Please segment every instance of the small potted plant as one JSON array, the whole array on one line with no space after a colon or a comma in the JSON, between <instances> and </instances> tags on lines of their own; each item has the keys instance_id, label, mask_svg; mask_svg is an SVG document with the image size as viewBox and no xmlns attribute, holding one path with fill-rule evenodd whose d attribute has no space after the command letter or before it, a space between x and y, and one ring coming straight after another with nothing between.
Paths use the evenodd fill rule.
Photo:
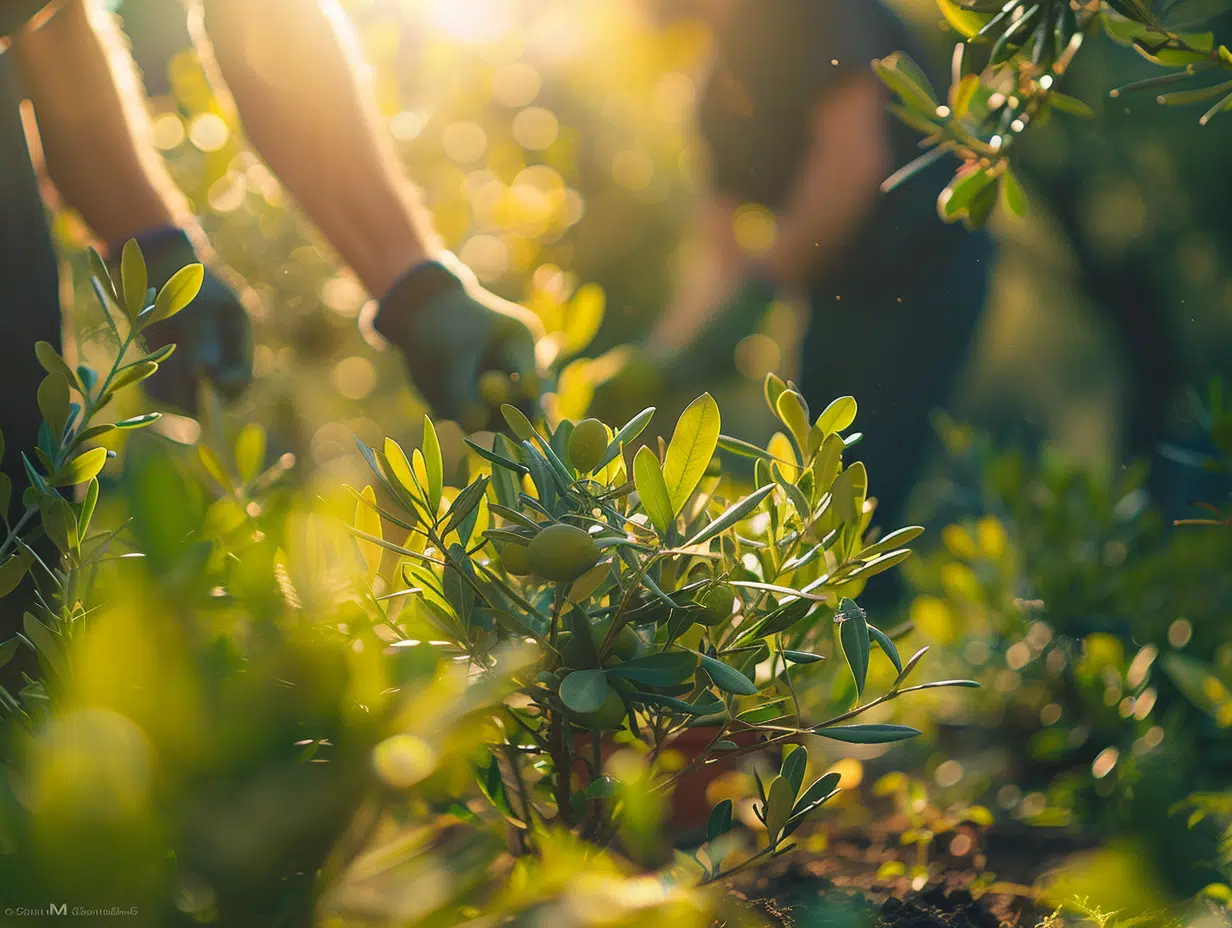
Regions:
<instances>
[{"instance_id":1,"label":"small potted plant","mask_svg":"<svg viewBox=\"0 0 1232 928\"><path fill-rule=\"evenodd\" d=\"M632 810L660 804L673 788L704 795L691 777L720 763L813 735L849 743L886 743L920 734L906 725L855 722L867 709L917 689L975 683L951 681L906 685L924 651L903 662L890 638L870 623L854 601L866 579L903 561L920 527L899 529L870 544L866 538L872 511L863 464L842 464L857 403L845 396L812 418L804 398L774 375L766 380L766 401L785 428L764 449L721 434L720 409L706 393L681 414L669 442L630 451L656 411L649 407L615 431L596 419L537 426L511 405L501 408L513 437L496 435L490 448L470 440L476 475L456 493L445 486L440 448L432 421L425 421L424 440L409 456L391 439L380 450L360 446L383 492L359 491L354 533L362 548L382 547L399 555L386 594L373 596L393 634L410 637L425 625L479 675L509 673L509 696L492 720L490 755L479 767L482 792L518 828L524 850L533 848L535 831L549 824L637 856L637 841L626 828ZM805 784L806 750L786 751L779 775L759 787L757 810L769 837L757 859L780 854L800 822L836 792L837 774ZM827 719L805 718L796 694L817 683L831 631L851 675L857 700L849 710ZM711 463L719 450L756 458L754 487L741 492ZM874 645L894 664L898 675L887 691L871 699L864 687ZM728 799L709 812L706 838L716 848L732 824L732 804ZM724 876L724 853L711 851L702 867L705 880ZM674 744L684 746L684 766L664 762ZM402 544L383 537L382 523L406 533ZM507 657L514 642L530 648L519 664Z\"/></svg>"}]
</instances>

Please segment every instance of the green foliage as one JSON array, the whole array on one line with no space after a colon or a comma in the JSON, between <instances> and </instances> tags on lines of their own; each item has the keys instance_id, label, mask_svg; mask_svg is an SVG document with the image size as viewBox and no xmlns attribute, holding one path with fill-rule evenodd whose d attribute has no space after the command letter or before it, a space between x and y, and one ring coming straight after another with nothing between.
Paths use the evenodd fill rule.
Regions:
<instances>
[{"instance_id":1,"label":"green foliage","mask_svg":"<svg viewBox=\"0 0 1232 928\"><path fill-rule=\"evenodd\" d=\"M37 614L25 613L24 634L4 643L8 663L19 644L33 649L48 676L47 680L26 679L26 685L16 696L0 686L0 718L11 714L29 720L31 710L47 698L50 688L63 683L66 672L62 643L71 640L85 616L93 565L105 557L114 533L89 533L99 493L98 477L115 451L86 445L112 431L142 428L158 420L158 412L102 423L99 414L120 392L153 374L173 346L126 361L130 348L141 348L140 335L147 324L180 311L195 297L201 281L200 265L183 269L156 297L145 291L145 262L135 240L124 247L122 266L124 303L131 324L121 338L108 304L120 306L120 296L103 262L91 251L97 290L118 342L110 368L102 377L85 364L75 371L48 342L38 342L34 351L47 375L37 389L38 407L44 419L37 448L9 450L21 456L30 485L23 496L24 512L11 524L8 515L12 485L6 475L0 488L0 510L7 532L0 545L0 597L11 595L28 573L35 570L42 592L34 608ZM62 559L59 565L45 563L32 546L43 536L51 540ZM59 489L85 486L84 494L75 502L65 498Z\"/></svg>"},{"instance_id":2,"label":"green foliage","mask_svg":"<svg viewBox=\"0 0 1232 928\"><path fill-rule=\"evenodd\" d=\"M409 456L396 441L360 448L376 484L350 493L355 512L344 524L295 498L280 482L289 464L269 464L266 431L251 423L230 436L207 414L195 455L137 454L121 501L100 500L98 475L109 453L89 440L155 422L156 413L101 424L95 415L121 387L141 382L168 352L127 358L145 324L186 304L194 275L177 276L169 294L137 297L144 265L134 245L123 261L123 300L100 263L96 292L128 311L111 319L119 348L106 375L72 369L47 345L38 350L48 376L38 393L49 427L25 467L33 488L0 553L0 589L9 593L31 569L43 570L53 590L0 649L0 664L27 646L38 655L42 676L3 698L6 774L0 794L0 850L14 852L4 876L44 892L122 890L156 908L171 902L193 918L243 925L257 912L363 919L354 894L372 890L371 855L393 855L398 880L432 871L441 890L385 915L452 923L477 907L492 917L537 911L570 894L580 872L619 899L626 880L659 866L666 848L665 801L701 767L811 736L878 745L920 734L910 726L849 721L920 687L968 685L970 680L903 685L923 652L904 665L855 603L866 578L898 562L918 528L868 538L873 509L863 465L840 460L855 402L843 399L814 419L792 385L767 381L772 410L788 433L757 449L757 486L739 487L712 461L719 448L745 446L721 435L719 406L705 394L685 411L660 453L632 444L654 415L649 408L618 430L589 424L583 440L568 421L535 424L509 405L502 410L517 438L472 445L461 487L449 486L440 439L430 419ZM704 846L663 873L655 898L624 909L621 924L705 924L713 907L692 889L789 851L793 832L837 792L837 773L806 783L807 751L795 747L755 807L769 841L751 850L734 831L731 801L712 810ZM856 704L832 717L808 717L796 694L827 676L832 618L859 683ZM898 678L876 698L863 698L872 641L894 656ZM682 768L665 759L692 728L706 736ZM40 531L59 547L60 565L43 564L29 545ZM80 502L69 502L53 487L85 483ZM18 804L11 785L32 784Z\"/></svg>"},{"instance_id":3,"label":"green foliage","mask_svg":"<svg viewBox=\"0 0 1232 928\"><path fill-rule=\"evenodd\" d=\"M716 756L739 757L806 734L865 744L888 743L920 734L914 727L885 724L840 724L918 687L902 686L920 656L904 668L887 636L872 627L853 600L868 577L901 561L919 528L903 529L878 541L865 538L873 508L862 463L842 468L842 432L854 422L855 402L844 397L811 421L806 404L791 385L768 379L767 403L791 436L758 449L758 486L743 492L715 471L711 460L718 449L743 445L721 435L719 406L705 394L684 410L665 448L637 448L628 480L631 445L655 412L648 408L615 432L588 419L585 441L568 421L537 425L510 405L501 409L518 444L498 435L490 448L471 443L470 482L437 500L439 466L430 424L409 466L401 449L388 441L383 451L360 445L379 487L361 492L352 528L372 591L365 599L376 621L409 638L421 622L477 673L499 673L502 649L530 641L530 658L514 672L509 698L492 719L489 752L502 763L504 798L489 800L518 827L522 852L533 853L544 827L563 828L602 847L614 840L636 858L646 839L626 845L623 807L604 798L631 790L617 758L629 753L655 796L686 787L691 774ZM801 794L802 749L795 751L759 807L770 841L755 859L777 856L802 819L833 794L836 778ZM829 635L820 634L831 616L841 631L841 646L856 677L856 705L831 719L806 719L795 699L796 688L815 687L827 672L822 659ZM863 700L872 634L901 671L893 686L873 700ZM680 769L661 767L659 758L685 731L702 726L709 744ZM719 807L711 815L712 844L730 827L731 808ZM702 879L718 879L725 854L714 852ZM388 537L382 523L409 533L401 544ZM943 681L925 686L975 685L968 681ZM624 748L608 761L608 745Z\"/></svg>"},{"instance_id":4,"label":"green foliage","mask_svg":"<svg viewBox=\"0 0 1232 928\"><path fill-rule=\"evenodd\" d=\"M944 151L956 154L963 164L938 199L939 214L948 221L962 220L971 226L983 226L999 201L1010 215L1023 216L1027 208L1026 195L1009 162L1019 139L1032 128L1045 123L1053 111L1084 118L1097 115L1088 104L1059 92L1060 83L1086 41L1102 32L1168 72L1111 91L1111 97L1188 82L1202 86L1159 94L1160 105L1206 105L1198 123L1204 125L1217 114L1232 109L1232 80L1209 82L1215 75L1232 71L1232 52L1209 32L1194 32L1193 14L1166 0L1110 0L1091 2L1072 0L936 0L949 25L963 37L954 50L951 82L944 104L919 67L900 51L873 63L874 70L899 101L891 108L902 121L924 134L925 153L885 181L882 188L890 190L936 160ZM1216 19L1214 13L1198 12L1199 19Z\"/></svg>"}]
</instances>

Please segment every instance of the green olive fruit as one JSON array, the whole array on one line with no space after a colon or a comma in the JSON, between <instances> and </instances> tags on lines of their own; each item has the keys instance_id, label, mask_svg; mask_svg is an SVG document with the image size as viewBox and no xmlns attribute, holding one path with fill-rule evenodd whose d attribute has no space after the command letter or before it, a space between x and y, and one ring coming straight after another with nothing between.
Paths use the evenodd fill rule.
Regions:
<instances>
[{"instance_id":1,"label":"green olive fruit","mask_svg":"<svg viewBox=\"0 0 1232 928\"><path fill-rule=\"evenodd\" d=\"M716 626L731 618L735 600L735 593L731 586L724 584L716 584L703 591L694 602L698 610L695 622L710 627Z\"/></svg>"},{"instance_id":2,"label":"green olive fruit","mask_svg":"<svg viewBox=\"0 0 1232 928\"><path fill-rule=\"evenodd\" d=\"M639 655L643 645L642 640L629 625L623 625L618 632L608 654L609 661L613 657L621 660L629 660ZM612 620L608 618L597 623L592 630L593 637L597 648L601 648L610 631Z\"/></svg>"},{"instance_id":3,"label":"green olive fruit","mask_svg":"<svg viewBox=\"0 0 1232 928\"><path fill-rule=\"evenodd\" d=\"M600 559L600 551L592 537L582 529L561 522L542 529L533 539L527 549L528 564L532 572L548 580L556 582L571 582L596 565Z\"/></svg>"},{"instance_id":4,"label":"green olive fruit","mask_svg":"<svg viewBox=\"0 0 1232 928\"><path fill-rule=\"evenodd\" d=\"M501 371L495 370L489 370L480 375L478 382L479 393L486 403L495 408L503 404L511 402L513 398L512 384L508 375Z\"/></svg>"},{"instance_id":5,"label":"green olive fruit","mask_svg":"<svg viewBox=\"0 0 1232 928\"><path fill-rule=\"evenodd\" d=\"M513 576L527 576L533 571L528 555L528 548L512 542L503 544L500 551L501 561L506 572Z\"/></svg>"},{"instance_id":6,"label":"green olive fruit","mask_svg":"<svg viewBox=\"0 0 1232 928\"><path fill-rule=\"evenodd\" d=\"M577 724L590 729L609 730L621 728L626 714L626 706L618 691L609 683L604 701L600 707L592 712L584 713L577 713L574 718Z\"/></svg>"},{"instance_id":7,"label":"green olive fruit","mask_svg":"<svg viewBox=\"0 0 1232 928\"><path fill-rule=\"evenodd\" d=\"M598 465L606 451L609 442L606 427L599 419L587 418L576 424L570 436L568 447L570 461L579 473L589 473Z\"/></svg>"}]
</instances>

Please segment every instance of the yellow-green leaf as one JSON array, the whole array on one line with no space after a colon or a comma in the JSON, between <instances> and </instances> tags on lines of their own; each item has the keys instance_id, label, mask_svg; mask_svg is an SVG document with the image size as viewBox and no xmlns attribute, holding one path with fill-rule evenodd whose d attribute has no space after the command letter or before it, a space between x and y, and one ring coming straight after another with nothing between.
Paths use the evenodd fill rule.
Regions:
<instances>
[{"instance_id":1,"label":"yellow-green leaf","mask_svg":"<svg viewBox=\"0 0 1232 928\"><path fill-rule=\"evenodd\" d=\"M953 89L951 109L954 117L960 119L968 113L971 102L980 85L980 75L972 73L965 75Z\"/></svg>"},{"instance_id":2,"label":"yellow-green leaf","mask_svg":"<svg viewBox=\"0 0 1232 928\"><path fill-rule=\"evenodd\" d=\"M964 8L952 0L936 0L940 9L948 24L965 38L973 36L992 18L992 14L981 13Z\"/></svg>"},{"instance_id":3,"label":"yellow-green leaf","mask_svg":"<svg viewBox=\"0 0 1232 928\"><path fill-rule=\"evenodd\" d=\"M394 439L386 437L384 444L384 454L393 477L412 498L420 499L420 492L413 477L410 463L400 445Z\"/></svg>"},{"instance_id":4,"label":"yellow-green leaf","mask_svg":"<svg viewBox=\"0 0 1232 928\"><path fill-rule=\"evenodd\" d=\"M1026 214L1028 207L1027 197L1020 183L1012 170L1007 169L1002 176L1000 188L1000 197L1002 205L1013 216L1021 218Z\"/></svg>"},{"instance_id":5,"label":"yellow-green leaf","mask_svg":"<svg viewBox=\"0 0 1232 928\"><path fill-rule=\"evenodd\" d=\"M797 392L793 390L786 390L780 394L776 402L776 411L779 418L788 429L802 453L807 452L809 431L807 405L803 397Z\"/></svg>"},{"instance_id":6,"label":"yellow-green leaf","mask_svg":"<svg viewBox=\"0 0 1232 928\"><path fill-rule=\"evenodd\" d=\"M842 432L853 424L857 414L858 408L856 400L850 396L844 396L833 400L818 417L814 426L825 435Z\"/></svg>"},{"instance_id":7,"label":"yellow-green leaf","mask_svg":"<svg viewBox=\"0 0 1232 928\"><path fill-rule=\"evenodd\" d=\"M512 432L520 441L534 441L534 429L528 418L517 408L509 404L505 404L500 407L502 415Z\"/></svg>"},{"instance_id":8,"label":"yellow-green leaf","mask_svg":"<svg viewBox=\"0 0 1232 928\"><path fill-rule=\"evenodd\" d=\"M678 421L666 454L662 475L668 495L670 511L669 523L678 514L692 494L708 467L717 447L721 423L718 405L709 393L705 393L687 407ZM656 459L655 470L659 471Z\"/></svg>"},{"instance_id":9,"label":"yellow-green leaf","mask_svg":"<svg viewBox=\"0 0 1232 928\"><path fill-rule=\"evenodd\" d=\"M72 486L90 481L100 473L107 461L107 452L105 448L97 447L84 452L66 463L54 474L49 482L55 487Z\"/></svg>"},{"instance_id":10,"label":"yellow-green leaf","mask_svg":"<svg viewBox=\"0 0 1232 928\"><path fill-rule=\"evenodd\" d=\"M361 500L357 501L354 517L354 526L357 530L378 538L383 538L381 518L376 508L376 498L374 489L368 484L361 493ZM367 573L367 581L369 585L373 583L377 575L382 557L383 550L380 546L362 539L357 540L363 556Z\"/></svg>"},{"instance_id":11,"label":"yellow-green leaf","mask_svg":"<svg viewBox=\"0 0 1232 928\"><path fill-rule=\"evenodd\" d=\"M605 295L603 289L596 284L588 283L579 288L570 302L569 308L565 315L564 328L563 353L567 355L575 354L588 346L597 334L603 319L605 310Z\"/></svg>"},{"instance_id":12,"label":"yellow-green leaf","mask_svg":"<svg viewBox=\"0 0 1232 928\"><path fill-rule=\"evenodd\" d=\"M43 526L49 538L63 554L69 554L78 547L77 520L70 504L61 497L54 495L43 495L40 500L40 513Z\"/></svg>"},{"instance_id":13,"label":"yellow-green leaf","mask_svg":"<svg viewBox=\"0 0 1232 928\"><path fill-rule=\"evenodd\" d=\"M66 667L62 650L53 632L30 613L26 612L23 617L23 629L27 637L37 648L40 653L58 676L62 678L66 676Z\"/></svg>"},{"instance_id":14,"label":"yellow-green leaf","mask_svg":"<svg viewBox=\"0 0 1232 928\"><path fill-rule=\"evenodd\" d=\"M55 373L62 374L69 386L83 393L76 373L50 343L41 340L35 343L35 353L40 364L48 374Z\"/></svg>"},{"instance_id":15,"label":"yellow-green leaf","mask_svg":"<svg viewBox=\"0 0 1232 928\"><path fill-rule=\"evenodd\" d=\"M125 310L131 320L135 320L144 307L148 285L148 278L146 264L136 240L130 239L123 247L121 259L121 275Z\"/></svg>"},{"instance_id":16,"label":"yellow-green leaf","mask_svg":"<svg viewBox=\"0 0 1232 928\"><path fill-rule=\"evenodd\" d=\"M171 277L158 293L153 310L147 315L145 324L161 321L173 316L188 306L199 293L204 277L203 265L196 263L182 268Z\"/></svg>"},{"instance_id":17,"label":"yellow-green leaf","mask_svg":"<svg viewBox=\"0 0 1232 928\"><path fill-rule=\"evenodd\" d=\"M51 430L53 440L58 444L68 418L70 401L68 384L63 375L59 373L50 373L43 380L37 390L37 401L39 409Z\"/></svg>"},{"instance_id":18,"label":"yellow-green leaf","mask_svg":"<svg viewBox=\"0 0 1232 928\"><path fill-rule=\"evenodd\" d=\"M197 450L199 459L208 474L223 488L229 491L233 489L231 481L218 457L210 448L203 444L199 444Z\"/></svg>"},{"instance_id":19,"label":"yellow-green leaf","mask_svg":"<svg viewBox=\"0 0 1232 928\"><path fill-rule=\"evenodd\" d=\"M248 423L240 430L235 446L235 458L237 470L241 482L247 484L256 478L262 472L266 451L266 435L264 430L258 423Z\"/></svg>"},{"instance_id":20,"label":"yellow-green leaf","mask_svg":"<svg viewBox=\"0 0 1232 928\"><path fill-rule=\"evenodd\" d=\"M95 249L92 247L87 250L91 276L97 279L104 293L118 308L122 304L113 280L105 262Z\"/></svg>"},{"instance_id":21,"label":"yellow-green leaf","mask_svg":"<svg viewBox=\"0 0 1232 928\"><path fill-rule=\"evenodd\" d=\"M814 484L814 493L816 498L829 491L842 466L841 458L844 447L844 441L837 434L831 433L824 440L813 464Z\"/></svg>"},{"instance_id":22,"label":"yellow-green leaf","mask_svg":"<svg viewBox=\"0 0 1232 928\"><path fill-rule=\"evenodd\" d=\"M777 839L790 816L795 797L790 783L783 776L776 776L769 786L764 810L765 822L769 840L773 844Z\"/></svg>"},{"instance_id":23,"label":"yellow-green leaf","mask_svg":"<svg viewBox=\"0 0 1232 928\"><path fill-rule=\"evenodd\" d=\"M434 514L439 510L443 488L443 459L438 437L434 425L429 417L424 415L424 432L422 448L427 478L426 490L428 494L430 511Z\"/></svg>"},{"instance_id":24,"label":"yellow-green leaf","mask_svg":"<svg viewBox=\"0 0 1232 928\"><path fill-rule=\"evenodd\" d=\"M125 387L141 382L154 374L158 369L158 363L151 360L143 360L120 369L108 389L108 393L113 393Z\"/></svg>"},{"instance_id":25,"label":"yellow-green leaf","mask_svg":"<svg viewBox=\"0 0 1232 928\"><path fill-rule=\"evenodd\" d=\"M634 481L643 508L660 534L665 534L674 519L675 514L672 508L671 498L656 456L649 447L643 446L634 457Z\"/></svg>"},{"instance_id":26,"label":"yellow-green leaf","mask_svg":"<svg viewBox=\"0 0 1232 928\"><path fill-rule=\"evenodd\" d=\"M33 559L31 555L25 550L10 556L0 567L0 597L6 596L16 588L26 573Z\"/></svg>"}]
</instances>

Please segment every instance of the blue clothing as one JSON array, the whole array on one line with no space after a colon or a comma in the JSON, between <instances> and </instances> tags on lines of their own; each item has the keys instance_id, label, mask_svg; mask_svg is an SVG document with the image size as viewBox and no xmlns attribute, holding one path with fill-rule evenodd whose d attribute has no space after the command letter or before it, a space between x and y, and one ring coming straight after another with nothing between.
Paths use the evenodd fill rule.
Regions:
<instances>
[{"instance_id":1,"label":"blue clothing","mask_svg":"<svg viewBox=\"0 0 1232 928\"><path fill-rule=\"evenodd\" d=\"M940 220L935 201L957 164L945 157L891 193L882 195L858 229L819 268L807 288L813 313L802 351L800 386L812 409L818 411L839 395L853 394L861 407L856 427L867 435L850 456L866 461L874 494L881 500L878 522L889 529L902 523L907 496L932 441L931 411L945 403L954 380L963 368L985 299L993 252L991 237ZM869 76L871 61L899 50L924 63L909 30L878 0L741 0L717 37L716 63L699 104L699 126L710 150L713 185L724 196L778 210L786 206L815 133L842 132L843 126L815 126L814 110L819 101L857 76ZM917 133L886 112L886 133L894 171L920 155Z\"/></svg>"},{"instance_id":2,"label":"blue clothing","mask_svg":"<svg viewBox=\"0 0 1232 928\"><path fill-rule=\"evenodd\" d=\"M20 99L11 56L0 52L0 430L4 437L5 452L0 467L14 482L14 508L20 507L20 489L27 484L19 452L32 453L42 418L37 408L36 391L43 375L34 353L35 341L43 340L60 349L60 313L57 263L45 211L26 144L18 106Z\"/></svg>"}]
</instances>

